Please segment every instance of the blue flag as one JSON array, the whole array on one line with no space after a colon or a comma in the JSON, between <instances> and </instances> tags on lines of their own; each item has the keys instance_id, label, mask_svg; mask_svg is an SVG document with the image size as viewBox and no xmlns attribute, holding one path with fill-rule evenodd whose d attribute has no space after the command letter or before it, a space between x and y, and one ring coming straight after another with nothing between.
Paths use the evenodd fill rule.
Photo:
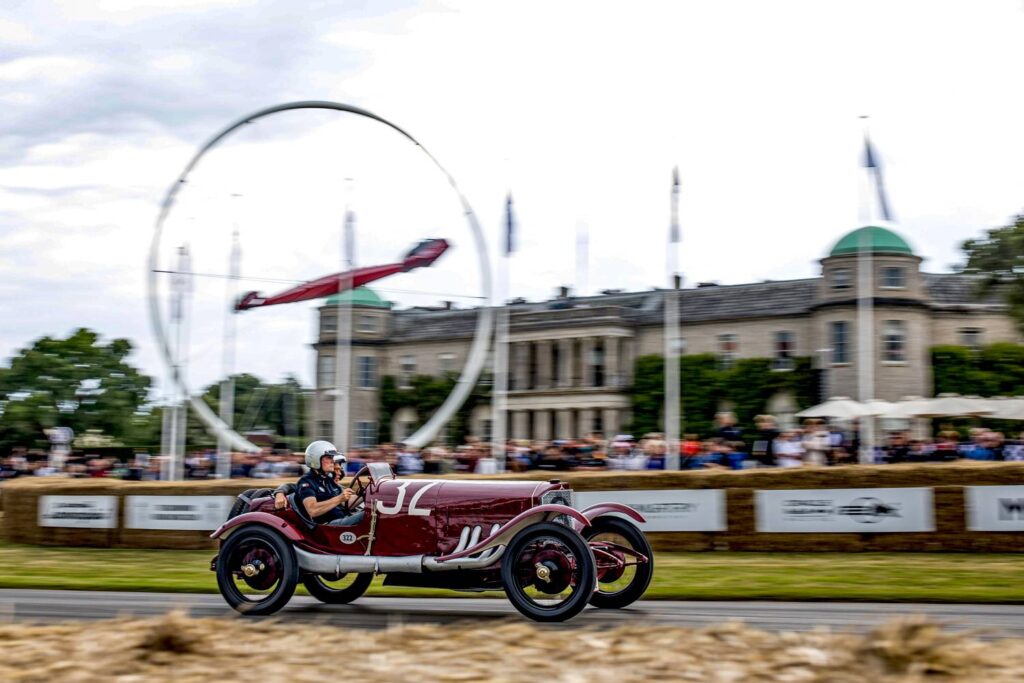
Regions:
<instances>
[{"instance_id":1,"label":"blue flag","mask_svg":"<svg viewBox=\"0 0 1024 683\"><path fill-rule=\"evenodd\" d=\"M514 232L513 203L511 193L508 193L506 203L506 216L505 255L511 255L515 249Z\"/></svg>"},{"instance_id":2,"label":"blue flag","mask_svg":"<svg viewBox=\"0 0 1024 683\"><path fill-rule=\"evenodd\" d=\"M881 165L868 136L865 132L865 149L863 165L872 173L875 183L879 206L882 216L887 222L893 220L883 181Z\"/></svg>"}]
</instances>

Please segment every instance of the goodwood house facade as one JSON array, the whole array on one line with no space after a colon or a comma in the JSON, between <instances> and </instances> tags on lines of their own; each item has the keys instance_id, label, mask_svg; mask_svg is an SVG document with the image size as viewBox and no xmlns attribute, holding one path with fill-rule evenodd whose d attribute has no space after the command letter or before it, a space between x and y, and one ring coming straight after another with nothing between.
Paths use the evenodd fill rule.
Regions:
<instances>
[{"instance_id":1,"label":"goodwood house facade","mask_svg":"<svg viewBox=\"0 0 1024 683\"><path fill-rule=\"evenodd\" d=\"M745 357L771 358L775 371L786 372L795 356L810 356L823 372L826 395L857 396L857 318L858 248L870 248L873 273L874 373L877 399L896 400L905 395L932 395L930 348L937 344L979 345L1021 339L998 297L978 298L972 276L953 273L933 274L920 271L921 260L902 237L888 229L869 225L845 235L821 261L821 275L814 278L733 285L703 285L679 291L682 354L717 354L724 364ZM540 302L514 301L510 315L509 437L541 440L578 437L596 431L614 434L629 424L631 375L637 356L662 353L665 290L626 292L610 290L598 296L575 297L563 290L553 299ZM372 446L378 440L381 377L391 374L400 388L407 387L413 376L458 372L466 361L478 313L476 309L426 308L396 309L368 288L340 295L352 305L350 436L354 447ZM316 385L309 428L318 439L332 436L338 299L335 295L319 308L319 333L316 343ZM390 432L398 442L425 418L406 406L393 414ZM470 432L485 439L490 438L490 405L477 405L470 416ZM786 421L797 410L792 396L782 393L772 398L767 409Z\"/></svg>"}]
</instances>

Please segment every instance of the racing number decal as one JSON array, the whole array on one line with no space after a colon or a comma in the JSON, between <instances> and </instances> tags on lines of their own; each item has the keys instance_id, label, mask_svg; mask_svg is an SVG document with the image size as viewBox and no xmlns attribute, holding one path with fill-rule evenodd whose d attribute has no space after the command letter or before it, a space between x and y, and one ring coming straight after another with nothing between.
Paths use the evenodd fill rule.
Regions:
<instances>
[{"instance_id":1,"label":"racing number decal","mask_svg":"<svg viewBox=\"0 0 1024 683\"><path fill-rule=\"evenodd\" d=\"M390 515L398 514L401 510L405 499L406 490L409 485L417 482L405 481L398 484L398 495L393 505L389 506L384 505L382 501L377 501L376 506L377 511L383 514ZM429 516L432 510L417 507L417 504L425 492L438 483L437 481L428 483L417 490L410 500L407 512L412 516Z\"/></svg>"}]
</instances>

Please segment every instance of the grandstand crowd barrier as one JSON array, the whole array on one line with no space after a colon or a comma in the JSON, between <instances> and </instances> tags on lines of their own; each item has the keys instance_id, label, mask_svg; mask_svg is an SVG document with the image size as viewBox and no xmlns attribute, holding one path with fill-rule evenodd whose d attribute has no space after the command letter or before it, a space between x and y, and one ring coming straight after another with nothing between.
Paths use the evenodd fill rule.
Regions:
<instances>
[{"instance_id":1,"label":"grandstand crowd barrier","mask_svg":"<svg viewBox=\"0 0 1024 683\"><path fill-rule=\"evenodd\" d=\"M541 480L559 478L573 485L577 508L602 500L618 500L636 508L649 519L645 530L657 550L702 551L909 551L1016 552L1024 550L1024 463L963 463L728 471L714 470L674 472L537 472L480 477ZM74 546L198 549L216 547L208 534L226 515L235 495L248 488L276 487L278 480L136 482L102 479L46 478L14 479L0 488L3 511L2 536L11 543Z\"/></svg>"}]
</instances>

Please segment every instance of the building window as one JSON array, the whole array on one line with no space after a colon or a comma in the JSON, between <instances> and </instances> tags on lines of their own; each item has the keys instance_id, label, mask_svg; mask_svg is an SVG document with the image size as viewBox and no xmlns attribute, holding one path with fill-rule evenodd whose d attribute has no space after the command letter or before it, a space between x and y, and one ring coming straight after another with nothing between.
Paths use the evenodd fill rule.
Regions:
<instances>
[{"instance_id":1,"label":"building window","mask_svg":"<svg viewBox=\"0 0 1024 683\"><path fill-rule=\"evenodd\" d=\"M359 315L357 321L357 331L363 333L376 333L378 330L378 322L376 317L371 315Z\"/></svg>"},{"instance_id":2,"label":"building window","mask_svg":"<svg viewBox=\"0 0 1024 683\"><path fill-rule=\"evenodd\" d=\"M970 327L972 328L961 328L959 331L959 336L960 344L976 350L980 348L982 344L982 336L983 332L982 328Z\"/></svg>"},{"instance_id":3,"label":"building window","mask_svg":"<svg viewBox=\"0 0 1024 683\"><path fill-rule=\"evenodd\" d=\"M336 332L337 328L337 319L335 315L324 315L322 321L322 332L325 333L332 334Z\"/></svg>"},{"instance_id":4,"label":"building window","mask_svg":"<svg viewBox=\"0 0 1024 683\"><path fill-rule=\"evenodd\" d=\"M483 442L488 443L492 440L492 419L483 419L480 424L481 428L481 433L480 437Z\"/></svg>"},{"instance_id":5,"label":"building window","mask_svg":"<svg viewBox=\"0 0 1024 683\"><path fill-rule=\"evenodd\" d=\"M372 421L358 421L356 424L356 447L361 448L367 448L376 445L377 439L377 431L376 422Z\"/></svg>"},{"instance_id":6,"label":"building window","mask_svg":"<svg viewBox=\"0 0 1024 683\"><path fill-rule=\"evenodd\" d=\"M834 364L844 364L849 363L849 323L846 321L836 321L830 323L830 331L832 362Z\"/></svg>"},{"instance_id":7,"label":"building window","mask_svg":"<svg viewBox=\"0 0 1024 683\"><path fill-rule=\"evenodd\" d=\"M335 379L335 357L332 355L321 355L318 359L317 383L319 387L329 387L334 385Z\"/></svg>"},{"instance_id":8,"label":"building window","mask_svg":"<svg viewBox=\"0 0 1024 683\"><path fill-rule=\"evenodd\" d=\"M906 360L905 353L905 323L901 320L888 320L883 322L882 351L883 352L882 359L886 362L903 362Z\"/></svg>"},{"instance_id":9,"label":"building window","mask_svg":"<svg viewBox=\"0 0 1024 683\"><path fill-rule=\"evenodd\" d=\"M375 389L377 386L377 367L376 358L372 356L358 356L358 387L365 389Z\"/></svg>"},{"instance_id":10,"label":"building window","mask_svg":"<svg viewBox=\"0 0 1024 683\"><path fill-rule=\"evenodd\" d=\"M837 268L831 272L831 288L837 290L847 289L851 287L851 283L852 279L851 274L851 270L847 268Z\"/></svg>"},{"instance_id":11,"label":"building window","mask_svg":"<svg viewBox=\"0 0 1024 683\"><path fill-rule=\"evenodd\" d=\"M881 287L887 289L902 289L906 287L905 272L905 267L886 266L881 269Z\"/></svg>"},{"instance_id":12,"label":"building window","mask_svg":"<svg viewBox=\"0 0 1024 683\"><path fill-rule=\"evenodd\" d=\"M732 333L718 335L718 352L720 363L723 368L731 368L736 358L737 350L738 346L737 335Z\"/></svg>"},{"instance_id":13,"label":"building window","mask_svg":"<svg viewBox=\"0 0 1024 683\"><path fill-rule=\"evenodd\" d=\"M774 346L773 369L778 370L789 370L793 368L793 333L790 331L776 331L774 337Z\"/></svg>"},{"instance_id":14,"label":"building window","mask_svg":"<svg viewBox=\"0 0 1024 683\"><path fill-rule=\"evenodd\" d=\"M400 357L400 362L398 387L402 389L409 389L412 385L412 379L416 372L416 357L412 355L408 355Z\"/></svg>"},{"instance_id":15,"label":"building window","mask_svg":"<svg viewBox=\"0 0 1024 683\"><path fill-rule=\"evenodd\" d=\"M442 353L438 355L438 363L441 375L446 375L455 371L455 361L456 357L454 353Z\"/></svg>"},{"instance_id":16,"label":"building window","mask_svg":"<svg viewBox=\"0 0 1024 683\"><path fill-rule=\"evenodd\" d=\"M319 433L319 437L326 440L330 440L333 439L332 428L332 422L328 420L321 420L318 424Z\"/></svg>"},{"instance_id":17,"label":"building window","mask_svg":"<svg viewBox=\"0 0 1024 683\"><path fill-rule=\"evenodd\" d=\"M590 351L589 364L589 386L596 387L605 386L605 340L593 340Z\"/></svg>"}]
</instances>

